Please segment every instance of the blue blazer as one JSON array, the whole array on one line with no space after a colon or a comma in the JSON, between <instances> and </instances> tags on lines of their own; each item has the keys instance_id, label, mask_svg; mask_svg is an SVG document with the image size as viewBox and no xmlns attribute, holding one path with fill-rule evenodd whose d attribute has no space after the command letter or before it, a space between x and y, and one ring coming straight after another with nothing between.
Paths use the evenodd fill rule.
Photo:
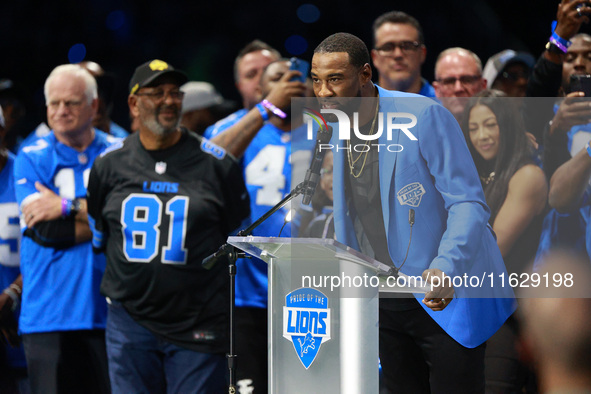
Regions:
<instances>
[{"instance_id":1,"label":"blue blazer","mask_svg":"<svg viewBox=\"0 0 591 394\"><path fill-rule=\"evenodd\" d=\"M434 100L417 95L384 90L378 87L380 98L379 112L384 115L389 112L404 112L414 114L418 120L416 126L408 130L419 140L413 141L400 131L393 131L391 142L387 140L386 125L379 141L381 145L379 156L379 177L383 217L391 260L399 267L404 259L410 236L409 209L415 209L415 219L410 250L402 272L408 275L421 276L423 271L430 268L437 268L452 277L479 278L455 287L456 297L443 311L435 312L420 303L429 314L451 337L464 346L472 348L481 344L494 334L515 309L513 290L508 285L505 267L491 227L487 224L491 212L487 206L477 172L458 123L448 111ZM344 184L344 171L348 167L346 150L334 151L334 191L335 231L339 241L359 250L359 244L353 228L356 213L347 207ZM404 148L398 153L388 151L384 146L398 144ZM338 133L333 133L333 146L345 147L345 141L338 141ZM409 119L402 118L398 123L408 123ZM425 295L415 294L419 302ZM501 286L501 276L504 272L504 286Z\"/></svg>"}]
</instances>

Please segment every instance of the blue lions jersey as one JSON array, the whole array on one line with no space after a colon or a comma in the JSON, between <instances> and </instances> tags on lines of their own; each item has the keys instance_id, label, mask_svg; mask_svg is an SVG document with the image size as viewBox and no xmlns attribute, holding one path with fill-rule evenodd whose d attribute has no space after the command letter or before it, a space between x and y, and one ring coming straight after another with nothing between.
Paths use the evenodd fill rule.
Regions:
<instances>
[{"instance_id":1,"label":"blue lions jersey","mask_svg":"<svg viewBox=\"0 0 591 394\"><path fill-rule=\"evenodd\" d=\"M43 121L30 134L15 147L16 151L19 151L23 148L32 145L34 145L39 138L43 138L51 133L51 131L47 125ZM110 134L111 136L123 139L130 135L126 130L114 122L111 121L110 126Z\"/></svg>"},{"instance_id":2,"label":"blue lions jersey","mask_svg":"<svg viewBox=\"0 0 591 394\"><path fill-rule=\"evenodd\" d=\"M213 125L210 126L205 130L204 135L205 138L210 139L232 126L248 113L248 109L241 109L220 120Z\"/></svg>"},{"instance_id":3,"label":"blue lions jersey","mask_svg":"<svg viewBox=\"0 0 591 394\"><path fill-rule=\"evenodd\" d=\"M8 161L4 167L0 172L0 274L0 289L5 289L17 278L20 273L19 266L19 252L21 236L18 217L19 217L18 206L15 195L13 174L14 162L14 155L9 153ZM5 346L6 356L9 365L13 367L25 367L26 363L22 345L16 348Z\"/></svg>"},{"instance_id":4,"label":"blue lions jersey","mask_svg":"<svg viewBox=\"0 0 591 394\"><path fill-rule=\"evenodd\" d=\"M251 210L251 223L259 218L289 193L291 189L291 167L290 163L291 149L291 133L283 131L268 123L263 126L245 151L242 161L245 181L250 198ZM267 308L267 264L259 259L252 259L238 259L237 264L236 287L236 306L241 307L252 307ZM278 236L289 209L285 207L275 213L252 232L254 236ZM291 236L290 226L286 225L281 235L287 237Z\"/></svg>"},{"instance_id":5,"label":"blue lions jersey","mask_svg":"<svg viewBox=\"0 0 591 394\"><path fill-rule=\"evenodd\" d=\"M93 254L91 241L77 244L66 249L59 249L41 246L28 237L23 237L21 252L21 269L23 276L23 290L20 323L20 331L25 334L40 332L104 328L106 319L106 305L105 298L99 294L100 283L105 267L105 258L103 254ZM59 142L53 133L39 139L32 145L24 147L16 157L14 172L16 196L20 207L26 199L32 200L37 193L34 182L39 182L63 198L72 199L86 197L86 188L91 167L96 157L117 139L95 129L95 138L84 152L79 152ZM21 229L25 230L26 226L21 218Z\"/></svg>"},{"instance_id":6,"label":"blue lions jersey","mask_svg":"<svg viewBox=\"0 0 591 394\"><path fill-rule=\"evenodd\" d=\"M14 162L14 156L10 153L6 164L0 173L0 266L4 269L8 269L16 273L3 288L7 287L18 276L19 272L18 268L19 264L19 251L21 235L18 222L19 213L15 195L13 174Z\"/></svg>"},{"instance_id":7,"label":"blue lions jersey","mask_svg":"<svg viewBox=\"0 0 591 394\"><path fill-rule=\"evenodd\" d=\"M581 206L578 210L566 213L560 213L555 209L551 209L544 218L540 240L535 259L534 265L534 269L538 269L545 256L553 249L561 248L573 250L579 253L587 253L591 257L591 231L586 230L590 225L590 187L585 192ZM573 158L580 150L585 149L591 137L591 123L583 125L574 125L567 133L567 147ZM555 112L558 110L559 106L557 103L554 107Z\"/></svg>"},{"instance_id":8,"label":"blue lions jersey","mask_svg":"<svg viewBox=\"0 0 591 394\"><path fill-rule=\"evenodd\" d=\"M304 136L304 132L296 133L284 132L269 123L265 123L248 147L241 160L244 171L244 176L251 203L251 224L264 214L289 193L293 187L292 178L293 172L297 182L303 180L304 174L310 163L311 151L315 140L292 141L292 135ZM268 283L267 274L267 264L260 259L238 259L237 264L236 287L236 307L249 307L266 308ZM289 209L284 207L269 218L253 231L253 235L260 236L278 236ZM249 110L241 109L206 129L204 137L210 139L237 123ZM291 236L291 226L287 224L280 235L287 237ZM292 156L292 146L295 142L294 154Z\"/></svg>"},{"instance_id":9,"label":"blue lions jersey","mask_svg":"<svg viewBox=\"0 0 591 394\"><path fill-rule=\"evenodd\" d=\"M129 132L128 132L123 128L114 122L111 121L110 126L110 134L115 137L121 138L123 139L129 136Z\"/></svg>"},{"instance_id":10,"label":"blue lions jersey","mask_svg":"<svg viewBox=\"0 0 591 394\"><path fill-rule=\"evenodd\" d=\"M35 144L37 140L46 136L50 134L51 131L45 122L42 122L29 134L22 141L18 142L14 149L15 152L19 152L23 148Z\"/></svg>"}]
</instances>

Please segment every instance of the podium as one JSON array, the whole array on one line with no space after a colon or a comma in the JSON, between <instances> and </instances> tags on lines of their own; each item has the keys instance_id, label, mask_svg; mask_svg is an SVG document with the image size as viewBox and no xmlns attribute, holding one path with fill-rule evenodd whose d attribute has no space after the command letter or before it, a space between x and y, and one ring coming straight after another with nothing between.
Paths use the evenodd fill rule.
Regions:
<instances>
[{"instance_id":1,"label":"podium","mask_svg":"<svg viewBox=\"0 0 591 394\"><path fill-rule=\"evenodd\" d=\"M366 256L351 248L331 239L258 237L249 236L245 237L228 237L228 243L247 253L268 263L268 315L269 393L378 393L378 308L379 292L410 293L425 293L427 288L412 284L408 277L399 272L398 281L387 280L391 267Z\"/></svg>"}]
</instances>

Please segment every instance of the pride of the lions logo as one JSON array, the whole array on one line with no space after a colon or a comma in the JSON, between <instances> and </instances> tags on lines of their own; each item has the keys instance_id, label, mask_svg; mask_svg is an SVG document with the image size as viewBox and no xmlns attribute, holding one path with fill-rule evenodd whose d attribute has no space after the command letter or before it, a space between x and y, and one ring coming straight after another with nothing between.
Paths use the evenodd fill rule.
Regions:
<instances>
[{"instance_id":1,"label":"pride of the lions logo","mask_svg":"<svg viewBox=\"0 0 591 394\"><path fill-rule=\"evenodd\" d=\"M425 190L422 184L418 182L414 182L403 187L398 191L397 196L398 200L401 205L408 205L414 207L419 207L422 197L425 193Z\"/></svg>"},{"instance_id":2,"label":"pride of the lions logo","mask_svg":"<svg viewBox=\"0 0 591 394\"><path fill-rule=\"evenodd\" d=\"M306 369L308 369L315 359L320 349L321 344L331 339L330 325L331 319L330 315L331 311L328 307L328 298L321 292L315 289L309 288L302 288L293 291L286 295L286 303L283 309L283 337L293 343L296 354Z\"/></svg>"}]
</instances>

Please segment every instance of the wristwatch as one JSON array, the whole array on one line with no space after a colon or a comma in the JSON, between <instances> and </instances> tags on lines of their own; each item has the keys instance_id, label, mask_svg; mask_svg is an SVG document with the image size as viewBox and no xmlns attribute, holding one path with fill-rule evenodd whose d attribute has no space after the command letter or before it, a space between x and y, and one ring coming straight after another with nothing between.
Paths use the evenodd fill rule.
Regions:
<instances>
[{"instance_id":1,"label":"wristwatch","mask_svg":"<svg viewBox=\"0 0 591 394\"><path fill-rule=\"evenodd\" d=\"M81 208L81 204L80 199L74 199L71 204L70 207L70 211L68 216L73 217L75 217L80 210Z\"/></svg>"},{"instance_id":2,"label":"wristwatch","mask_svg":"<svg viewBox=\"0 0 591 394\"><path fill-rule=\"evenodd\" d=\"M545 47L548 52L557 54L562 55L566 54L557 46L553 43L552 42L548 42Z\"/></svg>"}]
</instances>

